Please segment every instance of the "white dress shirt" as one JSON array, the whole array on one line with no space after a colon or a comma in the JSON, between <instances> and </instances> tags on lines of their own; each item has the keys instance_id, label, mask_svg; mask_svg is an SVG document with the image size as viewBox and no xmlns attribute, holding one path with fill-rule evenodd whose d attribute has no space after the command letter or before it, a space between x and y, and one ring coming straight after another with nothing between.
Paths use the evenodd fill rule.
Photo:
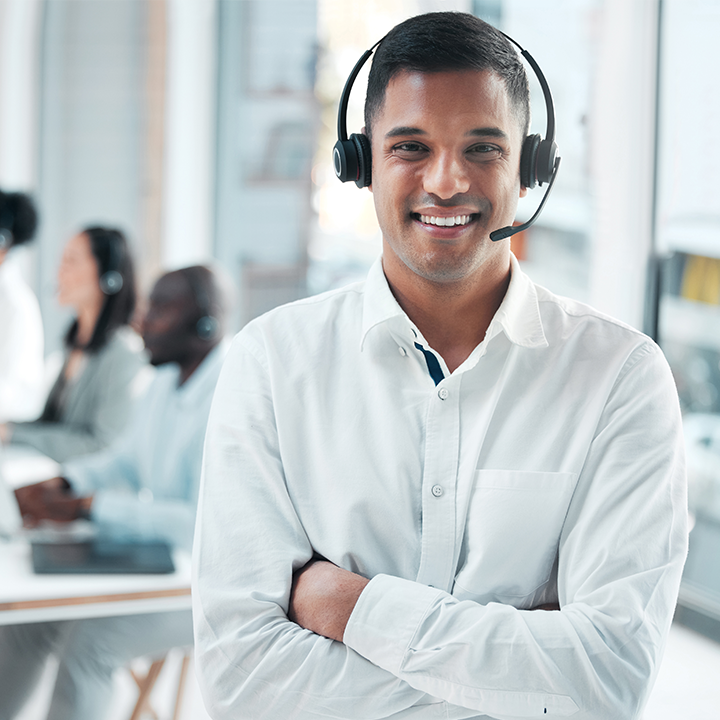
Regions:
<instances>
[{"instance_id":1,"label":"white dress shirt","mask_svg":"<svg viewBox=\"0 0 720 720\"><path fill-rule=\"evenodd\" d=\"M42 319L37 299L22 277L12 252L0 266L0 422L32 420L42 411L44 370L43 350L44 346Z\"/></svg>"},{"instance_id":2,"label":"white dress shirt","mask_svg":"<svg viewBox=\"0 0 720 720\"><path fill-rule=\"evenodd\" d=\"M221 374L209 420L195 546L194 611L197 672L209 712L215 720L235 718L518 718L523 717L616 720L638 717L656 672L674 608L686 549L686 502L680 414L673 379L659 348L646 336L586 306L533 285L513 258L510 287L482 342L452 374L395 301L378 261L365 282L281 307L247 325L234 341ZM315 554L369 579L339 644L301 628L286 617L293 572ZM556 600L562 611L530 610Z\"/></svg>"},{"instance_id":3,"label":"white dress shirt","mask_svg":"<svg viewBox=\"0 0 720 720\"><path fill-rule=\"evenodd\" d=\"M163 540L189 550L192 543L204 437L212 397L227 346L220 345L211 352L185 383L179 386L180 367L173 363L159 367L145 396L139 403L125 433L106 450L63 464L63 474L78 495L94 494L91 513L92 519L103 531L122 537Z\"/></svg>"}]
</instances>

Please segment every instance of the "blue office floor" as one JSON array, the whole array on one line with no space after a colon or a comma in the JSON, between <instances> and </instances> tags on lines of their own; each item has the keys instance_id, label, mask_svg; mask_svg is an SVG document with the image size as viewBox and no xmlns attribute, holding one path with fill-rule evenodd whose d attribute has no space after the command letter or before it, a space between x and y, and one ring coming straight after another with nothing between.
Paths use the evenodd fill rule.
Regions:
<instances>
[{"instance_id":1,"label":"blue office floor","mask_svg":"<svg viewBox=\"0 0 720 720\"><path fill-rule=\"evenodd\" d=\"M718 720L720 716L720 645L676 623L672 628L664 660L654 689L642 720ZM174 691L180 660L180 656L170 656L153 693L153 704L162 720L171 717L174 698ZM117 677L115 705L107 720L128 720L136 698L134 683L128 673L120 672ZM203 704L194 674L189 672L179 720L209 720ZM45 674L40 691L17 720L43 720L52 683L54 667L49 666Z\"/></svg>"}]
</instances>

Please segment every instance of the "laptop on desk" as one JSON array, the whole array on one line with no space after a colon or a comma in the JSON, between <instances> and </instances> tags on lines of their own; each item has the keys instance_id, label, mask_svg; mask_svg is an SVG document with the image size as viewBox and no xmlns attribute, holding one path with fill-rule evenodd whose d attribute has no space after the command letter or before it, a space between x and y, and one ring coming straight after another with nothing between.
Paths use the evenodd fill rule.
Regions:
<instances>
[{"instance_id":1,"label":"laptop on desk","mask_svg":"<svg viewBox=\"0 0 720 720\"><path fill-rule=\"evenodd\" d=\"M166 574L174 572L175 568L169 546L163 542L132 542L100 537L88 541L72 542L31 542L33 569L36 574Z\"/></svg>"}]
</instances>

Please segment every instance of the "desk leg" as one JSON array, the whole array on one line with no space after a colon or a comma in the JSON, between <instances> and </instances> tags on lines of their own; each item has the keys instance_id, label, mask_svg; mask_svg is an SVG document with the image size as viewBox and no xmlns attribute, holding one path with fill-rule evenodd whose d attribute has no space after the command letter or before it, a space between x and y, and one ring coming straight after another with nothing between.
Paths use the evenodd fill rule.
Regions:
<instances>
[{"instance_id":1,"label":"desk leg","mask_svg":"<svg viewBox=\"0 0 720 720\"><path fill-rule=\"evenodd\" d=\"M130 720L139 720L146 704L148 705L148 709L152 716L157 719L157 715L153 709L148 704L149 696L155 684L166 659L164 656L162 659L153 662L147 674L144 678L138 678L135 672L131 670L132 675L139 688L139 696L132 714Z\"/></svg>"}]
</instances>

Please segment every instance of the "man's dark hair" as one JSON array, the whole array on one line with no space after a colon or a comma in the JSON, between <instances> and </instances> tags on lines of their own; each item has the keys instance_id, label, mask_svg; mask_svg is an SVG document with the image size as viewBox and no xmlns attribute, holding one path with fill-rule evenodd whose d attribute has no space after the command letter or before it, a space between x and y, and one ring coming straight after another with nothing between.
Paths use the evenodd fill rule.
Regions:
<instances>
[{"instance_id":1,"label":"man's dark hair","mask_svg":"<svg viewBox=\"0 0 720 720\"><path fill-rule=\"evenodd\" d=\"M404 70L426 73L469 70L492 71L502 79L524 135L528 133L530 115L528 81L522 62L512 45L497 29L473 15L456 12L436 12L413 17L394 27L382 41L375 52L369 74L365 106L365 135L371 136L372 123L383 104L387 86L393 77Z\"/></svg>"},{"instance_id":2,"label":"man's dark hair","mask_svg":"<svg viewBox=\"0 0 720 720\"><path fill-rule=\"evenodd\" d=\"M124 235L119 229L99 226L91 226L80 231L89 238L91 250L97 262L99 279L109 272L118 272L122 278L122 285L117 293L107 294L90 341L84 349L90 351L98 351L106 344L116 329L129 323L134 313L137 299L134 267L128 244ZM78 324L76 320L70 327L65 338L66 346L74 347L78 328Z\"/></svg>"},{"instance_id":3,"label":"man's dark hair","mask_svg":"<svg viewBox=\"0 0 720 720\"><path fill-rule=\"evenodd\" d=\"M5 247L0 247L0 249L4 249L27 242L33 238L37 228L38 220L37 212L33 200L29 195L19 192L6 193L0 190L0 230L5 238L9 233L9 239L2 243Z\"/></svg>"}]
</instances>

